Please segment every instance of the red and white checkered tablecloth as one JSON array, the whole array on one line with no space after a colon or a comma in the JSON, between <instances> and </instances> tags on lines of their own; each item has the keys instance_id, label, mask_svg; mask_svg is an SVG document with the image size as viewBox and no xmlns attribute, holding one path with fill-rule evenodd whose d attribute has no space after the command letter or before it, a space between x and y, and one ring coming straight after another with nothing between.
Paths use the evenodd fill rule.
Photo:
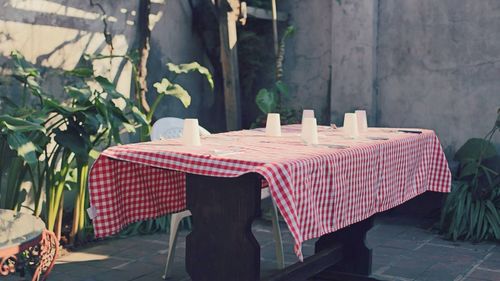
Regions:
<instances>
[{"instance_id":1,"label":"red and white checkered tablecloth","mask_svg":"<svg viewBox=\"0 0 500 281\"><path fill-rule=\"evenodd\" d=\"M236 177L252 171L262 175L269 185L271 193L295 240L295 253L302 259L301 245L303 241L329 233L367 218L374 214L394 207L426 191L450 192L451 176L446 159L436 135L430 130L421 130L422 134L402 133L395 129L371 128L357 139L349 139L343 136L342 130L319 126L319 145L305 146L300 139L300 125L283 126L283 137L267 137L263 130L247 130L210 135L202 139L202 147L186 147L178 140L165 140L117 146L105 150L93 165L89 178L90 201L97 214L93 221L95 234L99 238L115 234L129 223L159 216L184 209L186 205L185 192L185 173L219 177Z\"/></svg>"}]
</instances>

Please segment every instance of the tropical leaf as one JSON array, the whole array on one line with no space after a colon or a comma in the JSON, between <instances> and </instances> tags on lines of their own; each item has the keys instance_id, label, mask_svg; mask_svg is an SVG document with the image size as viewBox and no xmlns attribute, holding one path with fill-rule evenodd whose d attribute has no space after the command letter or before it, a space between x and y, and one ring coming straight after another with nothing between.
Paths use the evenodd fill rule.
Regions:
<instances>
[{"instance_id":1,"label":"tropical leaf","mask_svg":"<svg viewBox=\"0 0 500 281\"><path fill-rule=\"evenodd\" d=\"M162 82L157 82L153 85L156 89L159 95L160 94L167 95L176 97L177 98L182 102L185 108L189 107L189 106L191 102L191 97L187 91L181 86L179 84L175 84L171 83L168 79L164 78L160 81Z\"/></svg>"},{"instance_id":2,"label":"tropical leaf","mask_svg":"<svg viewBox=\"0 0 500 281\"><path fill-rule=\"evenodd\" d=\"M461 167L459 174L458 172L458 177L459 179L463 179L466 177L476 174L479 167L480 166L478 162L473 160L469 160L471 161L466 161L462 163L462 169Z\"/></svg>"},{"instance_id":3,"label":"tropical leaf","mask_svg":"<svg viewBox=\"0 0 500 281\"><path fill-rule=\"evenodd\" d=\"M98 132L102 122L99 120L100 116L94 113L94 114L86 112L82 112L83 117L84 115L83 126L90 135L96 135Z\"/></svg>"},{"instance_id":4,"label":"tropical leaf","mask_svg":"<svg viewBox=\"0 0 500 281\"><path fill-rule=\"evenodd\" d=\"M115 85L112 83L106 78L102 76L96 76L95 79L103 89L105 92L109 94L112 98L116 99L121 98L125 98L122 94L117 91Z\"/></svg>"},{"instance_id":5,"label":"tropical leaf","mask_svg":"<svg viewBox=\"0 0 500 281\"><path fill-rule=\"evenodd\" d=\"M30 165L36 165L38 161L38 155L37 153L40 149L31 141L27 137L22 134L17 132L12 132L7 137L7 142L9 146L12 150L17 152L17 153L24 161Z\"/></svg>"},{"instance_id":6,"label":"tropical leaf","mask_svg":"<svg viewBox=\"0 0 500 281\"><path fill-rule=\"evenodd\" d=\"M83 67L79 67L69 71L64 72L66 73L66 74L82 78L89 78L93 76L93 69L91 68Z\"/></svg>"},{"instance_id":7,"label":"tropical leaf","mask_svg":"<svg viewBox=\"0 0 500 281\"><path fill-rule=\"evenodd\" d=\"M39 124L32 122L19 118L8 115L0 115L0 130L2 126L3 127L4 127L11 131L16 132L21 132L40 131L45 132L45 128Z\"/></svg>"},{"instance_id":8,"label":"tropical leaf","mask_svg":"<svg viewBox=\"0 0 500 281\"><path fill-rule=\"evenodd\" d=\"M44 102L45 109L49 112L55 112L60 114L67 118L67 117L72 116L77 113L79 112L83 112L92 107L90 106L67 106L50 99L45 99Z\"/></svg>"},{"instance_id":9,"label":"tropical leaf","mask_svg":"<svg viewBox=\"0 0 500 281\"><path fill-rule=\"evenodd\" d=\"M91 96L92 93L90 89L86 87L87 88L79 88L72 86L67 86L64 88L66 92L71 98L76 99L79 103L90 102L89 100Z\"/></svg>"},{"instance_id":10,"label":"tropical leaf","mask_svg":"<svg viewBox=\"0 0 500 281\"><path fill-rule=\"evenodd\" d=\"M173 72L177 74L184 74L192 72L197 72L205 77L211 88L213 91L214 85L214 84L212 76L209 70L206 68L202 66L197 62L191 62L193 63L181 64L177 65L172 63L167 63L167 68L168 66L169 71Z\"/></svg>"},{"instance_id":11,"label":"tropical leaf","mask_svg":"<svg viewBox=\"0 0 500 281\"><path fill-rule=\"evenodd\" d=\"M67 149L75 154L77 158L81 159L86 162L88 158L88 152L90 151L89 142L85 138L81 137L78 131L72 127L68 127L68 129L64 131L57 129L55 131L55 140L58 144Z\"/></svg>"},{"instance_id":12,"label":"tropical leaf","mask_svg":"<svg viewBox=\"0 0 500 281\"><path fill-rule=\"evenodd\" d=\"M478 160L482 157L484 159L492 157L498 154L495 147L492 143L487 141L483 139L475 138L471 138L457 151L454 157L454 160L461 162L473 160Z\"/></svg>"},{"instance_id":13,"label":"tropical leaf","mask_svg":"<svg viewBox=\"0 0 500 281\"><path fill-rule=\"evenodd\" d=\"M256 97L256 103L260 110L265 114L272 112L276 109L277 105L277 96L275 92L274 91L270 91L266 89L261 89L258 93Z\"/></svg>"},{"instance_id":14,"label":"tropical leaf","mask_svg":"<svg viewBox=\"0 0 500 281\"><path fill-rule=\"evenodd\" d=\"M146 115L141 112L136 106L132 106L131 109L132 115L135 121L142 125L149 125L149 123L147 120Z\"/></svg>"}]
</instances>

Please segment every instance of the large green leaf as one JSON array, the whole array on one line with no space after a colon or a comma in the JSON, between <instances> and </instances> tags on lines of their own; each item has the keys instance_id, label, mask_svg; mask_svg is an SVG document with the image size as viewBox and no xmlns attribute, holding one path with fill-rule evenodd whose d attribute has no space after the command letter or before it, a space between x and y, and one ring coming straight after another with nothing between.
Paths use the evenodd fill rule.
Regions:
<instances>
[{"instance_id":1,"label":"large green leaf","mask_svg":"<svg viewBox=\"0 0 500 281\"><path fill-rule=\"evenodd\" d=\"M132 105L131 108L131 110L134 120L138 123L142 125L147 125L149 124L147 120L146 115L140 111L137 107Z\"/></svg>"},{"instance_id":2,"label":"large green leaf","mask_svg":"<svg viewBox=\"0 0 500 281\"><path fill-rule=\"evenodd\" d=\"M39 124L24 120L25 119L18 118L8 115L0 115L0 130L3 126L4 127L11 131L15 132L19 132L40 131L45 132L45 128Z\"/></svg>"},{"instance_id":3,"label":"large green leaf","mask_svg":"<svg viewBox=\"0 0 500 281\"><path fill-rule=\"evenodd\" d=\"M59 129L55 129L55 140L58 144L72 152L76 155L76 157L83 161L87 161L89 154L88 156L90 150L89 143L86 139L79 134L78 130L69 127L67 130L63 131Z\"/></svg>"},{"instance_id":4,"label":"large green leaf","mask_svg":"<svg viewBox=\"0 0 500 281\"><path fill-rule=\"evenodd\" d=\"M472 160L463 163L458 176L459 179L463 179L467 177L475 174L478 170L479 166L478 162Z\"/></svg>"},{"instance_id":5,"label":"large green leaf","mask_svg":"<svg viewBox=\"0 0 500 281\"><path fill-rule=\"evenodd\" d=\"M470 138L456 153L454 159L457 161L462 162L466 161L475 160L475 161L479 160L482 153L482 160L497 155L497 152L495 147L492 143L480 138Z\"/></svg>"},{"instance_id":6,"label":"large green leaf","mask_svg":"<svg viewBox=\"0 0 500 281\"><path fill-rule=\"evenodd\" d=\"M94 114L83 112L82 115L84 116L83 125L83 126L90 135L96 135L101 125L100 116L96 114Z\"/></svg>"},{"instance_id":7,"label":"large green leaf","mask_svg":"<svg viewBox=\"0 0 500 281\"><path fill-rule=\"evenodd\" d=\"M12 132L7 137L7 141L9 146L12 150L16 151L19 156L23 159L30 165L35 165L38 161L37 152L39 149L32 141L22 134L17 132Z\"/></svg>"},{"instance_id":8,"label":"large green leaf","mask_svg":"<svg viewBox=\"0 0 500 281\"><path fill-rule=\"evenodd\" d=\"M180 100L186 108L190 105L191 101L191 98L189 94L183 87L178 84L174 84L169 81L168 79L164 78L160 81L162 82L157 82L153 85L156 89L159 95L160 94L174 96Z\"/></svg>"},{"instance_id":9,"label":"large green leaf","mask_svg":"<svg viewBox=\"0 0 500 281\"><path fill-rule=\"evenodd\" d=\"M197 72L204 76L208 82L212 90L214 87L214 83L210 71L196 62L191 62L193 63L181 64L177 65L172 63L167 63L167 66L170 71L175 73L178 74L184 74L192 72Z\"/></svg>"},{"instance_id":10,"label":"large green leaf","mask_svg":"<svg viewBox=\"0 0 500 281\"><path fill-rule=\"evenodd\" d=\"M273 91L269 91L266 89L261 89L258 93L256 97L256 103L259 108L262 112L266 114L272 112L276 109L277 105L277 96L275 92Z\"/></svg>"},{"instance_id":11,"label":"large green leaf","mask_svg":"<svg viewBox=\"0 0 500 281\"><path fill-rule=\"evenodd\" d=\"M89 78L93 76L93 70L92 68L82 67L78 67L72 70L68 71L67 71L64 73L74 76L84 78Z\"/></svg>"},{"instance_id":12,"label":"large green leaf","mask_svg":"<svg viewBox=\"0 0 500 281\"><path fill-rule=\"evenodd\" d=\"M64 88L67 94L72 98L78 101L79 103L90 102L89 100L92 94L91 90L87 87L82 88L78 88L73 86L67 86Z\"/></svg>"},{"instance_id":13,"label":"large green leaf","mask_svg":"<svg viewBox=\"0 0 500 281\"><path fill-rule=\"evenodd\" d=\"M108 93L111 97L116 99L120 98L124 98L124 96L116 90L116 88L114 84L112 83L106 78L102 76L97 76L95 79L103 89L106 93Z\"/></svg>"},{"instance_id":14,"label":"large green leaf","mask_svg":"<svg viewBox=\"0 0 500 281\"><path fill-rule=\"evenodd\" d=\"M37 68L33 67L24 57L21 53L17 51L13 51L12 53L11 51L11 58L13 59L15 67L16 67L13 76L18 80L24 83L26 82L27 77L37 77L41 76Z\"/></svg>"},{"instance_id":15,"label":"large green leaf","mask_svg":"<svg viewBox=\"0 0 500 281\"><path fill-rule=\"evenodd\" d=\"M44 105L46 109L50 112L56 112L64 116L71 116L78 112L82 112L87 110L92 107L90 106L68 106L61 104L57 101L48 98L44 99Z\"/></svg>"}]
</instances>

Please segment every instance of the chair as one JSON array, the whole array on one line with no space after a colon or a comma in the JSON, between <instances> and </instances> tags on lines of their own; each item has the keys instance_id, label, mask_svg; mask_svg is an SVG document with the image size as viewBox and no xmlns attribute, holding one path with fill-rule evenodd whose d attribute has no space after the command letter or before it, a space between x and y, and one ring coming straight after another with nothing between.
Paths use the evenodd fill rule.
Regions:
<instances>
[{"instance_id":1,"label":"chair","mask_svg":"<svg viewBox=\"0 0 500 281\"><path fill-rule=\"evenodd\" d=\"M183 119L171 117L166 117L158 120L153 124L151 134L151 140L178 138L182 135L183 125ZM171 214L171 223L170 228L168 252L164 275L161 277L164 279L168 278L170 274L174 256L179 224L186 217L191 216L191 212L188 210L187 210ZM283 248L277 209L275 202L271 197L272 202L272 206L271 210L272 216L273 233L276 244L275 248L278 267L280 269L284 268L284 263ZM271 196L268 188L263 188L261 192L261 200ZM210 135L210 132L200 126L200 133L202 136L206 135Z\"/></svg>"}]
</instances>

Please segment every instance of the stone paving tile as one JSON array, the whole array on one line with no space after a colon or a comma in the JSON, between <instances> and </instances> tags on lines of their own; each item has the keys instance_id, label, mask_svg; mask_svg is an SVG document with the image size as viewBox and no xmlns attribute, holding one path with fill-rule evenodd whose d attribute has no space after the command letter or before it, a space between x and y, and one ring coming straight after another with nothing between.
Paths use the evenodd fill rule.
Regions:
<instances>
[{"instance_id":1,"label":"stone paving tile","mask_svg":"<svg viewBox=\"0 0 500 281\"><path fill-rule=\"evenodd\" d=\"M429 268L419 276L416 280L429 281L458 280L456 279L463 276L472 268L472 264L469 264L469 266L461 266L460 264L456 264L448 262L438 262Z\"/></svg>"},{"instance_id":2,"label":"stone paving tile","mask_svg":"<svg viewBox=\"0 0 500 281\"><path fill-rule=\"evenodd\" d=\"M468 249L477 252L488 252L492 251L492 249L496 247L496 244L492 242L487 242L475 243L460 241L454 241L446 240L439 236L435 236L430 242L429 240L429 244L436 245L446 246L458 248Z\"/></svg>"},{"instance_id":3,"label":"stone paving tile","mask_svg":"<svg viewBox=\"0 0 500 281\"><path fill-rule=\"evenodd\" d=\"M498 281L500 280L500 269L496 270L490 270L478 268L471 272L471 274L466 278L473 278L485 280Z\"/></svg>"},{"instance_id":4,"label":"stone paving tile","mask_svg":"<svg viewBox=\"0 0 500 281\"><path fill-rule=\"evenodd\" d=\"M466 242L452 242L444 240L431 230L428 222L423 222L413 219L384 217L377 219L375 227L368 233L367 242L373 249L373 276L382 280L407 281L425 280L448 281L500 281L500 246L494 243L486 243L474 244ZM155 234L124 239L104 240L79 249L60 258L49 281L160 281L163 274L167 251L168 234ZM276 271L275 248L270 222L258 220L253 225L253 232L261 245L262 277L268 276ZM178 240L171 280L182 281L189 281L184 264L186 231L181 231ZM293 250L293 240L285 224L281 224L284 244L285 264L290 265L298 261ZM303 250L305 256L313 255L315 239L304 243ZM8 277L5 281L19 281L24 279Z\"/></svg>"}]
</instances>

